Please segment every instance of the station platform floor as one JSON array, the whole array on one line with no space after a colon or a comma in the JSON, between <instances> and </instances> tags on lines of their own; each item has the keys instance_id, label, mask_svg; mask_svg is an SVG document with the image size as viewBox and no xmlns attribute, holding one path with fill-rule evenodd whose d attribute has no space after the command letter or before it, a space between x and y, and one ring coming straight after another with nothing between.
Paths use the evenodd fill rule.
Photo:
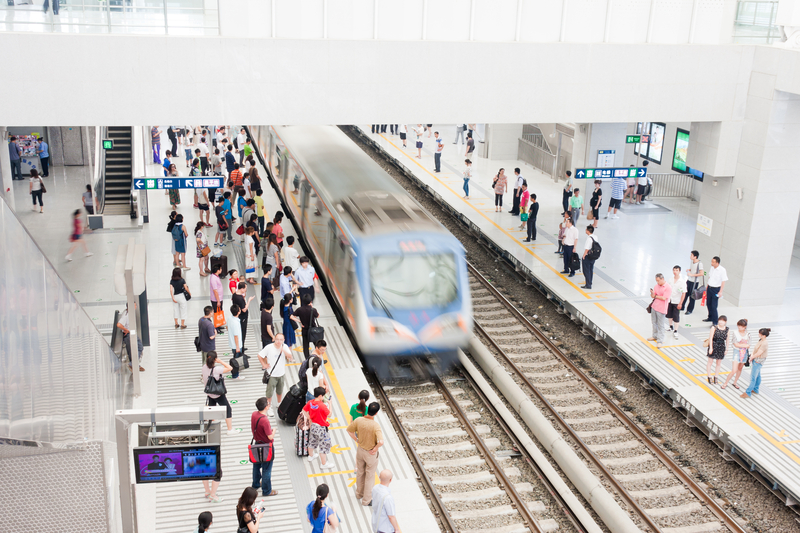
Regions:
<instances>
[{"instance_id":1,"label":"station platform floor","mask_svg":"<svg viewBox=\"0 0 800 533\"><path fill-rule=\"evenodd\" d=\"M741 308L723 299L719 306L719 315L727 315L732 329L739 318L747 318L755 340L759 327L772 327L769 357L763 368L761 393L748 400L739 397L750 381L747 367L739 380L740 389L710 385L706 381L706 355L701 343L709 334L706 309L698 301L692 316L681 315L678 339L669 334L663 349L646 340L651 334L651 320L645 309L650 302L649 290L658 271L669 277L675 264L687 269L694 238L698 204L687 198L654 198L641 205L623 204L618 219L604 219L611 192L604 183L604 203L595 236L604 248L600 259L596 263L593 290L581 289L585 279L579 271L572 279L561 273L564 261L556 253L563 184L520 161L473 157L473 177L470 182L470 200L466 200L462 191L465 147L461 144L454 146L455 125L434 125L444 140L441 173L434 173L434 137L423 136L422 158L418 160L413 135L409 133L408 148L403 148L398 135L371 133L370 125L361 125L362 133L437 195L508 258L537 284L590 335L608 344L610 355L621 357L652 386L664 394L724 449L724 453L758 472L794 506L800 499L800 319L800 259L793 260L783 305ZM511 215L514 168L519 167L540 205L535 243L525 243L526 233L518 229L520 219ZM495 212L492 179L501 166L509 177L509 192L505 195L502 212ZM578 225L580 238L577 247L582 253L588 221L584 216ZM723 379L730 372L730 355L723 364ZM710 258L701 258L708 271ZM580 189L594 189L588 181Z\"/></svg>"},{"instance_id":2,"label":"station platform floor","mask_svg":"<svg viewBox=\"0 0 800 533\"><path fill-rule=\"evenodd\" d=\"M125 298L114 291L113 274L118 245L128 244L129 237L147 245L147 281L151 344L144 349L141 378L142 395L134 400L133 408L171 407L204 404L205 398L200 378L201 362L193 343L202 309L209 304L209 278L200 277L192 239L187 246L187 264L192 268L183 274L194 297L188 302L187 330L174 329L169 283L172 267L170 236L165 230L171 208L167 196L160 192L149 192L150 223L117 217L113 229L101 229L84 235L92 257L85 257L79 249L70 263L65 261L72 212L82 206L81 194L88 179L88 167L51 167L49 178L45 178L44 215L31 209L27 181L14 182L16 213L101 332L110 338L115 310L124 310ZM292 533L311 530L305 514L306 505L314 499L317 484L327 483L332 491L327 503L335 508L346 531L368 533L371 529L371 507L362 507L355 497L355 445L346 432L350 405L357 402L358 391L370 389L355 351L322 292L318 291L315 303L329 343L325 373L333 392L331 426L333 449L328 458L336 465L331 471L321 470L319 461L311 463L293 453L296 430L274 417L269 419L276 431L276 456L272 474L273 488L280 493L265 500L267 510L259 530ZM244 488L252 484L252 469L246 450L251 438L249 422L256 400L265 393L256 354L260 350L259 286L248 286L248 295L254 295L246 339L252 367L242 371L245 381L227 380L235 427L243 430L235 436L222 436L223 476L218 493L225 500L215 505L204 498L201 482L137 485L136 494L139 533L164 533L195 528L198 513L210 510L214 516L214 530L233 531L237 528L235 505ZM399 522L424 533L439 532L438 525L419 487L414 470L387 416L381 412L376 418L382 428L386 443L380 453L378 471L388 468L395 474L391 489L397 504ZM179 211L187 217L190 233L198 219L191 190L183 190ZM223 248L229 267L243 270L244 251L234 242ZM297 371L303 355L299 336L294 350L295 362L288 367L287 383L297 383ZM265 207L270 218L281 206L271 188L264 189ZM230 357L227 335L217 337L217 347L223 358ZM285 235L298 235L290 222L284 222ZM160 165L149 165L147 175L160 175ZM188 175L182 160L178 165L180 175ZM278 311L274 311L276 329L281 327ZM207 228L211 242L216 228ZM228 297L227 278L222 282Z\"/></svg>"}]
</instances>

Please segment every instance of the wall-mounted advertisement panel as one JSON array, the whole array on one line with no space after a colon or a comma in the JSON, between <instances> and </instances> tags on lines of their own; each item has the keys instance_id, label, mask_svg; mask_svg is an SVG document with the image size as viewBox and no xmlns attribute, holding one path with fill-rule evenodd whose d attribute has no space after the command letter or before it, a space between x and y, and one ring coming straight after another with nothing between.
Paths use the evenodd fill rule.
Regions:
<instances>
[{"instance_id":1,"label":"wall-mounted advertisement panel","mask_svg":"<svg viewBox=\"0 0 800 533\"><path fill-rule=\"evenodd\" d=\"M655 163L660 165L662 161L663 147L666 129L666 125L663 123L650 123L650 140L645 158Z\"/></svg>"},{"instance_id":2,"label":"wall-mounted advertisement panel","mask_svg":"<svg viewBox=\"0 0 800 533\"><path fill-rule=\"evenodd\" d=\"M690 132L682 129L678 128L676 133L675 146L671 170L683 173L688 173L687 158Z\"/></svg>"},{"instance_id":3,"label":"wall-mounted advertisement panel","mask_svg":"<svg viewBox=\"0 0 800 533\"><path fill-rule=\"evenodd\" d=\"M636 128L636 134L643 135L649 134L650 126L650 122L638 122ZM647 150L647 144L635 143L634 146L634 155L645 155L640 153L643 149L645 154Z\"/></svg>"}]
</instances>

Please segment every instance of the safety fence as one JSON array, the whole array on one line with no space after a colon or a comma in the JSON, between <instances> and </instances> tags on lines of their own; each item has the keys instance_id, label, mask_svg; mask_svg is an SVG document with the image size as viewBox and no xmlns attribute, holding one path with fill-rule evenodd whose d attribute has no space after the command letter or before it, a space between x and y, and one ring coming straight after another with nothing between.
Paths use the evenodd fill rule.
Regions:
<instances>
[{"instance_id":1,"label":"safety fence","mask_svg":"<svg viewBox=\"0 0 800 533\"><path fill-rule=\"evenodd\" d=\"M655 173L647 175L652 179L652 185L653 189L650 195L652 197L680 197L693 198L693 194L696 180L691 175L676 173Z\"/></svg>"}]
</instances>

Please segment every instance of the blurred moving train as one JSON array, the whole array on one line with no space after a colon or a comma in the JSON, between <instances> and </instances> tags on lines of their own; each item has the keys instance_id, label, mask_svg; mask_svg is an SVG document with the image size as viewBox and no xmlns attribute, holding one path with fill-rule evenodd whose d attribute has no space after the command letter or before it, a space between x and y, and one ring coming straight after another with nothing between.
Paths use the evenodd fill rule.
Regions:
<instances>
[{"instance_id":1,"label":"blurred moving train","mask_svg":"<svg viewBox=\"0 0 800 533\"><path fill-rule=\"evenodd\" d=\"M472 331L472 308L464 249L458 240L433 218L393 179L336 126L249 126L249 133L277 185L278 192L315 257L320 277L327 287L368 365L384 376L397 359L431 354L448 367L454 360L457 348L466 346Z\"/></svg>"}]
</instances>

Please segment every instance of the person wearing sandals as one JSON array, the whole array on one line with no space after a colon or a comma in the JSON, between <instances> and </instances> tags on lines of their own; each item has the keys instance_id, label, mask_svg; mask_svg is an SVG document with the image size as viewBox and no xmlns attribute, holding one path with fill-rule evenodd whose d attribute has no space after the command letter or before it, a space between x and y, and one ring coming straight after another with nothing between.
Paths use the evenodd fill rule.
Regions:
<instances>
[{"instance_id":1,"label":"person wearing sandals","mask_svg":"<svg viewBox=\"0 0 800 533\"><path fill-rule=\"evenodd\" d=\"M238 522L238 527L237 532L258 533L260 521L263 516L259 509L252 509L258 494L257 490L251 487L246 487L237 503L236 511Z\"/></svg>"},{"instance_id":2,"label":"person wearing sandals","mask_svg":"<svg viewBox=\"0 0 800 533\"><path fill-rule=\"evenodd\" d=\"M737 330L733 331L733 337L732 341L733 345L733 357L732 368L721 388L725 389L732 377L733 379L732 387L739 389L737 383L749 356L750 338L747 329L748 320L744 319L740 319L737 323Z\"/></svg>"},{"instance_id":3,"label":"person wearing sandals","mask_svg":"<svg viewBox=\"0 0 800 533\"><path fill-rule=\"evenodd\" d=\"M203 230L205 224L201 221L196 224L195 231L196 247L196 256L199 262L198 264L201 277L205 277L210 273L209 264L210 249L206 255L203 255L203 250L208 247L208 240Z\"/></svg>"},{"instance_id":4,"label":"person wearing sandals","mask_svg":"<svg viewBox=\"0 0 800 533\"><path fill-rule=\"evenodd\" d=\"M182 272L181 268L173 268L170 284L170 292L173 303L173 308L175 328L186 329L185 321L187 317L187 301L191 296L188 286L182 276ZM180 318L180 326L178 321Z\"/></svg>"},{"instance_id":5,"label":"person wearing sandals","mask_svg":"<svg viewBox=\"0 0 800 533\"><path fill-rule=\"evenodd\" d=\"M751 358L751 364L750 383L745 392L739 397L744 398L748 398L753 394L758 394L761 381L761 371L768 354L768 343L767 338L770 334L771 328L761 328L759 331L759 340L754 348Z\"/></svg>"},{"instance_id":6,"label":"person wearing sandals","mask_svg":"<svg viewBox=\"0 0 800 533\"><path fill-rule=\"evenodd\" d=\"M707 346L708 353L707 368L707 378L709 384L716 384L722 361L730 346L731 338L729 329L727 326L727 317L723 315L719 317L717 324L711 328L708 339L704 342L704 346ZM716 368L713 377L713 383L711 371L716 360Z\"/></svg>"},{"instance_id":7,"label":"person wearing sandals","mask_svg":"<svg viewBox=\"0 0 800 533\"><path fill-rule=\"evenodd\" d=\"M251 429L253 438L257 444L263 444L274 441L275 432L269 422L267 414L269 407L269 402L266 397L261 397L255 403L257 411L251 414ZM278 495L278 491L272 489L271 478L271 473L274 460L274 452L273 455L273 460L266 462L253 463L253 480L252 487L255 489L261 488L263 497Z\"/></svg>"}]
</instances>

